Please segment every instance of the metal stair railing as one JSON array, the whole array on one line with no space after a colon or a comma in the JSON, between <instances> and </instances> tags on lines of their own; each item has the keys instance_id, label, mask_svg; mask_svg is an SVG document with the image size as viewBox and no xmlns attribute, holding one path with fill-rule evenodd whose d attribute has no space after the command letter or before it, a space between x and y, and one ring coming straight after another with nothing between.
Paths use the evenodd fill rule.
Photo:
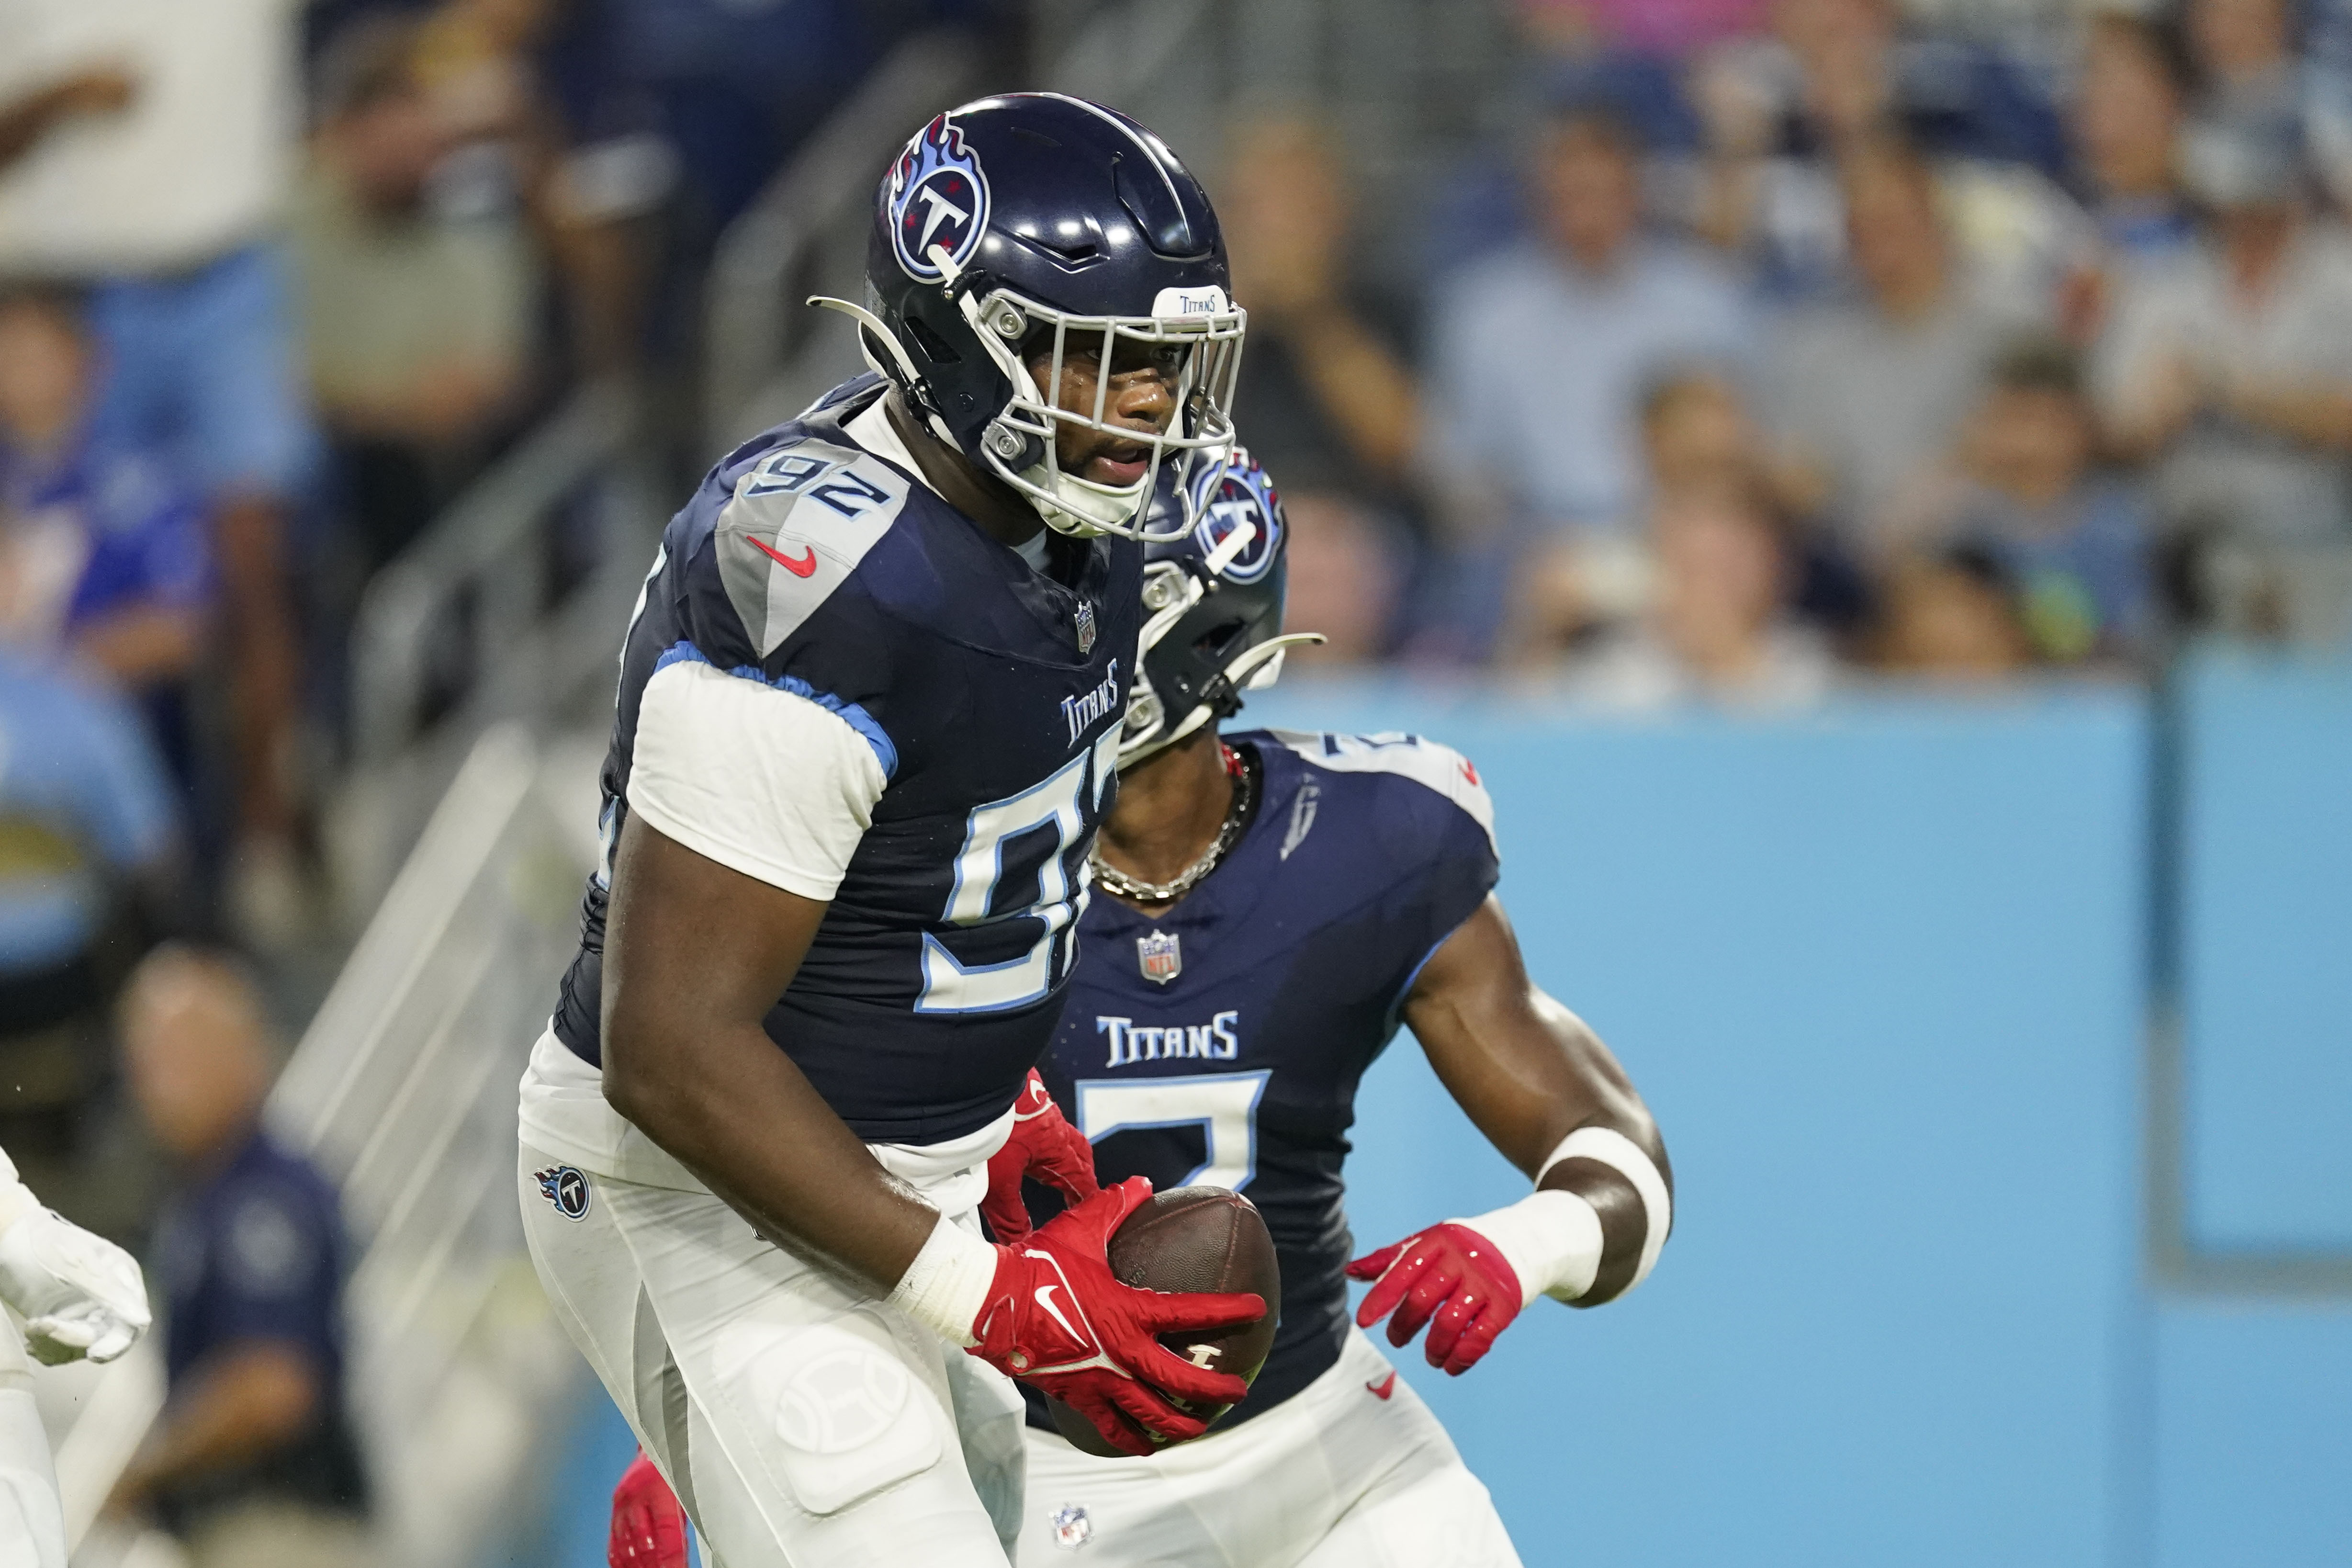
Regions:
<instances>
[{"instance_id":1,"label":"metal stair railing","mask_svg":"<svg viewBox=\"0 0 2352 1568\"><path fill-rule=\"evenodd\" d=\"M950 29L920 34L898 46L720 237L707 285L704 421L714 453L793 415L860 365L853 332L838 317L806 310L803 300L813 291L861 298L867 225L860 219L879 178L905 138L930 116L961 101L976 85L976 63L970 37ZM779 384L779 369L788 365L803 368Z\"/></svg>"},{"instance_id":2,"label":"metal stair railing","mask_svg":"<svg viewBox=\"0 0 2352 1568\"><path fill-rule=\"evenodd\" d=\"M600 564L642 530L640 519L613 516L627 503L621 468L635 423L627 393L616 384L593 384L577 393L454 502L412 545L375 574L366 588L353 626L354 749L362 763L378 763L401 752L424 731L434 667L449 655L446 640L463 635L468 643L466 662L477 670L496 670L542 618L552 602L551 531L582 520L598 537L583 542ZM461 599L470 599L469 626L461 625L455 612Z\"/></svg>"}]
</instances>

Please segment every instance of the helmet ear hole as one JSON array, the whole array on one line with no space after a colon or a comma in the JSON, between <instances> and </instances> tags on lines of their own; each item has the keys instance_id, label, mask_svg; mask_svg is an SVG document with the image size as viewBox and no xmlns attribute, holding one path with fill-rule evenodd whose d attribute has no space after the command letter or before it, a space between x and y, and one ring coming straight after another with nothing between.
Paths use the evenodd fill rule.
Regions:
<instances>
[{"instance_id":1,"label":"helmet ear hole","mask_svg":"<svg viewBox=\"0 0 2352 1568\"><path fill-rule=\"evenodd\" d=\"M910 312L904 318L908 334L924 356L935 363L945 364L961 363L961 356L952 346L932 328Z\"/></svg>"},{"instance_id":2,"label":"helmet ear hole","mask_svg":"<svg viewBox=\"0 0 2352 1568\"><path fill-rule=\"evenodd\" d=\"M1195 640L1193 647L1196 655L1210 660L1222 660L1247 627L1242 621L1231 621L1213 628Z\"/></svg>"}]
</instances>

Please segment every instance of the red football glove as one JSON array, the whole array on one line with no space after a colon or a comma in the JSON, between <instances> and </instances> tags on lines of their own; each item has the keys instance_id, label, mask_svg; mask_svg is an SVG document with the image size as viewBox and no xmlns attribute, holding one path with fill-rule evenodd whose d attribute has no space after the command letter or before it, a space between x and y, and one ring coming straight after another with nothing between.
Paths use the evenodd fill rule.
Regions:
<instances>
[{"instance_id":1,"label":"red football glove","mask_svg":"<svg viewBox=\"0 0 2352 1568\"><path fill-rule=\"evenodd\" d=\"M1464 1224L1447 1222L1349 1263L1346 1271L1351 1279L1377 1281L1358 1310L1357 1325L1368 1329L1393 1310L1387 1331L1391 1344L1402 1347L1426 1323L1429 1327L1424 1347L1427 1363L1456 1376L1476 1363L1520 1311L1525 1294L1517 1273L1484 1235Z\"/></svg>"},{"instance_id":2,"label":"red football glove","mask_svg":"<svg viewBox=\"0 0 2352 1568\"><path fill-rule=\"evenodd\" d=\"M1092 1145L1065 1117L1047 1091L1038 1072L1033 1068L1014 1106L1014 1125L1007 1142L989 1162L989 1191L980 1209L996 1240L1002 1243L1020 1242L1034 1229L1021 1192L1024 1176L1034 1176L1059 1190L1073 1205L1095 1195L1099 1190L1094 1166Z\"/></svg>"},{"instance_id":3,"label":"red football glove","mask_svg":"<svg viewBox=\"0 0 2352 1568\"><path fill-rule=\"evenodd\" d=\"M998 1268L972 1331L980 1342L971 1352L1078 1410L1120 1451L1146 1458L1156 1451L1149 1433L1172 1442L1199 1436L1206 1425L1171 1404L1171 1398L1221 1405L1237 1403L1248 1391L1242 1377L1208 1371L1165 1348L1154 1336L1171 1331L1220 1330L1256 1321L1265 1313L1265 1302L1255 1293L1170 1293L1131 1288L1116 1279L1106 1258L1108 1241L1122 1222L1151 1195L1150 1181L1139 1175L1078 1203L1018 1244L997 1246Z\"/></svg>"},{"instance_id":4,"label":"red football glove","mask_svg":"<svg viewBox=\"0 0 2352 1568\"><path fill-rule=\"evenodd\" d=\"M672 1489L646 1455L641 1451L623 1473L614 1490L607 1558L609 1568L688 1568L688 1521Z\"/></svg>"}]
</instances>

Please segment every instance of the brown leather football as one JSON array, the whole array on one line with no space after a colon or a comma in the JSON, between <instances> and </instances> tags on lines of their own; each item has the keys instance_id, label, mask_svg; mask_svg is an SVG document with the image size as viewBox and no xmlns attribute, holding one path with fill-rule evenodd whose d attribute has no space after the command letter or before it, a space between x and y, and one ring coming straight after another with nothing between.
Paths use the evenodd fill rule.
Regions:
<instances>
[{"instance_id":1,"label":"brown leather football","mask_svg":"<svg viewBox=\"0 0 2352 1568\"><path fill-rule=\"evenodd\" d=\"M1157 1290L1202 1292L1245 1291L1262 1296L1268 1310L1261 1320L1240 1328L1211 1332L1179 1332L1162 1335L1161 1342L1179 1355L1252 1381L1272 1349L1280 1311L1278 1264L1264 1219L1248 1199L1223 1188L1202 1185L1161 1191L1130 1215L1112 1237L1107 1253L1114 1276L1127 1285ZM1075 1446L1093 1455L1118 1456L1086 1417L1050 1396L1047 1402L1056 1427ZM1187 1407L1213 1424L1231 1406Z\"/></svg>"}]
</instances>

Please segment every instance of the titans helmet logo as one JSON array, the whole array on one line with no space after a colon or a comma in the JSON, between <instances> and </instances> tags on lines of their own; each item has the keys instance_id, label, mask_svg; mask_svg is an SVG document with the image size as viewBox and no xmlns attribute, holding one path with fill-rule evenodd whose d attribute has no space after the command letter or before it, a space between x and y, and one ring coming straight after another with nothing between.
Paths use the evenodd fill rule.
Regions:
<instances>
[{"instance_id":1,"label":"titans helmet logo","mask_svg":"<svg viewBox=\"0 0 2352 1568\"><path fill-rule=\"evenodd\" d=\"M1279 500L1264 469L1253 459L1237 451L1234 462L1220 474L1212 468L1200 479L1195 539L1203 554L1214 552L1244 521L1255 525L1255 534L1225 568L1223 576L1236 584L1252 583L1266 575L1276 557L1282 521Z\"/></svg>"},{"instance_id":2,"label":"titans helmet logo","mask_svg":"<svg viewBox=\"0 0 2352 1568\"><path fill-rule=\"evenodd\" d=\"M889 206L894 248L900 266L909 276L923 281L939 281L943 274L929 254L935 247L942 247L958 268L967 264L978 247L989 217L989 186L977 157L964 147L961 134L944 113L936 117L907 144L891 174Z\"/></svg>"}]
</instances>

